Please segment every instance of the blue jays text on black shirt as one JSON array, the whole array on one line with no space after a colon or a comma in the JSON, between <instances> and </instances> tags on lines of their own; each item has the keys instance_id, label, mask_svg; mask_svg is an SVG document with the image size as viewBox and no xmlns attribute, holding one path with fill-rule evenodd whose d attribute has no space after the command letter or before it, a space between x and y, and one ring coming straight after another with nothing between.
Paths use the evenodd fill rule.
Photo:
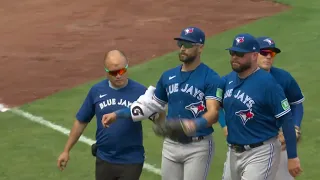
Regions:
<instances>
[{"instance_id":1,"label":"blue jays text on black shirt","mask_svg":"<svg viewBox=\"0 0 320 180\"><path fill-rule=\"evenodd\" d=\"M171 69L163 73L157 84L155 92L155 98L160 102L164 103L168 103L168 111L167 118L168 120L181 119L192 119L200 117L207 111L206 106L206 99L214 99L221 102L222 95L222 91L219 87L221 84L221 79L218 74L206 65L202 63L194 70L186 72L181 72L181 65L177 67ZM196 132L195 136L205 136L210 134L214 131L212 127L207 127L209 128L202 129Z\"/></svg>"},{"instance_id":2,"label":"blue jays text on black shirt","mask_svg":"<svg viewBox=\"0 0 320 180\"><path fill-rule=\"evenodd\" d=\"M102 116L105 114L110 113L123 108L128 107L142 95L146 92L146 87L134 81L129 79L127 86L123 88L116 90L110 87L108 80L104 80L94 85L90 90L76 116L79 121L86 122L90 122L93 117L96 116L97 124L96 138L98 147L97 156L103 160L112 163L144 163L144 152L142 130L141 122L133 122L132 119L119 119L108 128L104 128L101 122Z\"/></svg>"},{"instance_id":3,"label":"blue jays text on black shirt","mask_svg":"<svg viewBox=\"0 0 320 180\"><path fill-rule=\"evenodd\" d=\"M224 88L223 106L225 113L225 118L229 133L227 139L228 143L233 144L239 144L246 145L265 141L273 137L277 136L281 123L277 119L286 114L291 110L282 88L274 79L271 74L261 69L259 69L245 79L240 79L236 72L232 72L222 78L224 80L223 84Z\"/></svg>"}]
</instances>

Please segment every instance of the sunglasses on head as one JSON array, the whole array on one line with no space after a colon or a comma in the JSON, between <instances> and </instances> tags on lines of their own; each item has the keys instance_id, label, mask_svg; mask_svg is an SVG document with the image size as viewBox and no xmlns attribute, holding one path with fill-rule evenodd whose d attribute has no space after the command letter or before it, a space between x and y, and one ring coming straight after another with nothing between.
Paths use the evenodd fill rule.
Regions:
<instances>
[{"instance_id":1,"label":"sunglasses on head","mask_svg":"<svg viewBox=\"0 0 320 180\"><path fill-rule=\"evenodd\" d=\"M229 53L231 56L244 57L244 55L247 53L243 52L240 52L229 50Z\"/></svg>"},{"instance_id":2,"label":"sunglasses on head","mask_svg":"<svg viewBox=\"0 0 320 180\"><path fill-rule=\"evenodd\" d=\"M271 58L272 57L276 56L276 52L275 52L271 50L261 50L260 53L262 56L268 56L270 53Z\"/></svg>"},{"instance_id":3,"label":"sunglasses on head","mask_svg":"<svg viewBox=\"0 0 320 180\"><path fill-rule=\"evenodd\" d=\"M180 49L183 45L184 47L184 48L188 49L200 44L196 43L195 43L184 41L177 41L177 44Z\"/></svg>"},{"instance_id":4,"label":"sunglasses on head","mask_svg":"<svg viewBox=\"0 0 320 180\"><path fill-rule=\"evenodd\" d=\"M113 76L122 75L126 73L127 71L128 66L127 64L124 68L117 70L111 71L106 68L105 67L105 71L110 75Z\"/></svg>"}]
</instances>

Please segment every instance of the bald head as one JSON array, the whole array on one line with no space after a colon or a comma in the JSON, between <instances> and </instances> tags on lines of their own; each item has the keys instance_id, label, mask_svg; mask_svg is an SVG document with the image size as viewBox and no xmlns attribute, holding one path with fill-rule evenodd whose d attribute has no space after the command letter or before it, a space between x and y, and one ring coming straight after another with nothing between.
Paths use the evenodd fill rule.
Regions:
<instances>
[{"instance_id":1,"label":"bald head","mask_svg":"<svg viewBox=\"0 0 320 180\"><path fill-rule=\"evenodd\" d=\"M111 50L105 54L104 63L105 67L110 70L116 70L118 69L123 68L127 65L128 61L124 53L119 50Z\"/></svg>"}]
</instances>

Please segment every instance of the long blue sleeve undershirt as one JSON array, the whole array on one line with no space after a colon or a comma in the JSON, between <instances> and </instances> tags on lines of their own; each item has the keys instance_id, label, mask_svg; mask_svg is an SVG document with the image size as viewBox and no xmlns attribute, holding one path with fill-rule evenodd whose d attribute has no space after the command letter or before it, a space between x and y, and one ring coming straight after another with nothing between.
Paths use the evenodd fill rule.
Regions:
<instances>
[{"instance_id":1,"label":"long blue sleeve undershirt","mask_svg":"<svg viewBox=\"0 0 320 180\"><path fill-rule=\"evenodd\" d=\"M298 157L297 156L297 149L296 134L294 126L295 125L293 120L292 117L292 112L290 112L286 114L278 119L280 122L284 122L282 124L282 129L285 139L286 143L286 147L288 156L289 159Z\"/></svg>"},{"instance_id":2,"label":"long blue sleeve undershirt","mask_svg":"<svg viewBox=\"0 0 320 180\"><path fill-rule=\"evenodd\" d=\"M302 118L303 120L304 111L303 104L301 103L299 104L297 104L291 105L291 108L293 120L296 126L300 127L301 126Z\"/></svg>"},{"instance_id":3,"label":"long blue sleeve undershirt","mask_svg":"<svg viewBox=\"0 0 320 180\"><path fill-rule=\"evenodd\" d=\"M225 113L223 109L221 107L219 111L219 116L218 121L222 129L223 128L226 126L225 116Z\"/></svg>"}]
</instances>

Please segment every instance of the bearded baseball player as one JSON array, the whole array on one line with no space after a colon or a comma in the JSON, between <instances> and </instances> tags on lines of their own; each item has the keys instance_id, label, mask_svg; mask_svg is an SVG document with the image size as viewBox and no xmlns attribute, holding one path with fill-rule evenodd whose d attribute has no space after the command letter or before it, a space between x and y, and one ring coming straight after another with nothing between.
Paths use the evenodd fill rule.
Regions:
<instances>
[{"instance_id":1,"label":"bearded baseball player","mask_svg":"<svg viewBox=\"0 0 320 180\"><path fill-rule=\"evenodd\" d=\"M229 169L231 180L258 180L262 179L269 180L274 180L279 166L281 150L281 144L278 138L279 127L282 127L284 138L286 142L288 162L287 166L289 173L294 177L298 176L302 171L297 153L296 133L293 120L290 106L283 90L279 84L272 75L258 66L258 58L260 50L259 42L251 35L246 33L244 34L238 34L234 39L232 47L227 49L232 57L230 61L233 71L222 78L224 81L223 87L224 95L222 103L225 114L226 125L228 128L227 140L229 147L229 156L225 165L225 169Z\"/></svg>"},{"instance_id":2,"label":"bearded baseball player","mask_svg":"<svg viewBox=\"0 0 320 180\"><path fill-rule=\"evenodd\" d=\"M303 105L304 97L298 84L294 78L292 77L290 73L282 69L273 66L274 59L277 54L281 53L280 49L276 47L274 40L269 37L258 37L257 40L260 46L260 52L258 56L258 63L259 67L267 71L273 76L283 89L286 96L289 102L292 113L292 117L295 125L296 131L296 136L297 142L299 142L301 134L300 128L303 117ZM286 147L282 131L280 131L278 136L280 141L282 144L282 149L280 157L280 162L276 176L274 180L295 180L290 174L288 170L288 161ZM223 174L223 180L231 180L231 176L229 166L229 151L228 151ZM225 118L223 114L224 113L220 113L219 120L221 127L227 130L227 126L225 126Z\"/></svg>"},{"instance_id":3,"label":"bearded baseball player","mask_svg":"<svg viewBox=\"0 0 320 180\"><path fill-rule=\"evenodd\" d=\"M217 123L219 110L221 105L222 91L219 87L221 84L221 79L217 73L201 62L200 57L205 41L205 35L203 31L196 27L189 27L182 30L180 37L175 38L180 49L179 58L183 64L166 71L162 74L155 88L149 87L146 93L142 96L127 109L106 115L102 122L106 127L117 118L131 116L133 120L137 121L148 118L156 121L153 127L154 132L158 135L163 136L164 140L162 154L162 180L187 180L206 179L214 152L214 141L212 135L213 131L212 124ZM166 105L168 106L168 112L165 120L154 116L154 112L161 112Z\"/></svg>"}]
</instances>

